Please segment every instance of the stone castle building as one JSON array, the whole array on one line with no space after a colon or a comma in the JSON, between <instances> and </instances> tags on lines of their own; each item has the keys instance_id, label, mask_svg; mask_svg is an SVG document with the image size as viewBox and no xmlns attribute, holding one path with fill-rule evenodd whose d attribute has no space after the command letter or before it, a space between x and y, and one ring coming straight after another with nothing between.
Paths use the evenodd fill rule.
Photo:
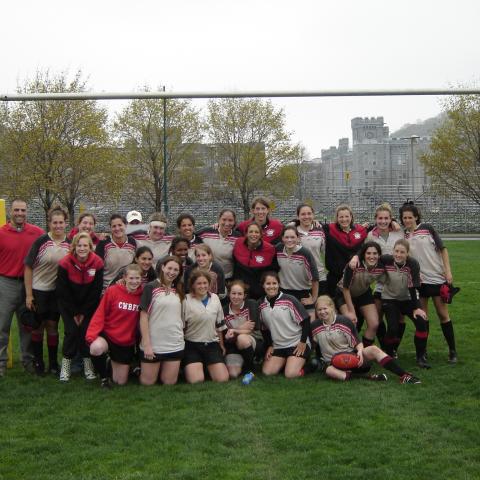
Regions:
<instances>
[{"instance_id":1,"label":"stone castle building","mask_svg":"<svg viewBox=\"0 0 480 480\"><path fill-rule=\"evenodd\" d=\"M348 137L339 139L338 147L332 147L321 151L321 162L326 185L334 187L370 188L385 185L409 186L415 191L419 191L430 182L419 160L420 155L426 151L430 143L430 137L419 137L395 138L389 136L389 128L385 125L383 117L361 118L357 117L351 120L352 136L353 143L350 148Z\"/></svg>"}]
</instances>

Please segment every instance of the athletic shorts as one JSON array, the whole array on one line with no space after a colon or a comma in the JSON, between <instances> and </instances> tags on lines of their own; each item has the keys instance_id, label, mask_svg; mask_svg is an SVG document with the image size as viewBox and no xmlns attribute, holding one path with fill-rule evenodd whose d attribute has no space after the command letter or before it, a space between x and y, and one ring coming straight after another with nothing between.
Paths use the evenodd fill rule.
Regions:
<instances>
[{"instance_id":1,"label":"athletic shorts","mask_svg":"<svg viewBox=\"0 0 480 480\"><path fill-rule=\"evenodd\" d=\"M385 304L387 311L390 305L394 305L400 313L402 315L406 315L413 319L413 311L417 308L412 300L404 300L386 299L382 299L382 307L385 311Z\"/></svg>"},{"instance_id":2,"label":"athletic shorts","mask_svg":"<svg viewBox=\"0 0 480 480\"><path fill-rule=\"evenodd\" d=\"M359 296L355 297L352 297L352 301L355 308L357 309L366 305L375 304L374 297L370 288L368 290ZM342 289L337 289L336 295L334 301L337 308L339 310L341 306L346 304L343 294Z\"/></svg>"},{"instance_id":3,"label":"athletic shorts","mask_svg":"<svg viewBox=\"0 0 480 480\"><path fill-rule=\"evenodd\" d=\"M222 351L218 342L197 342L185 341L185 353L183 361L183 365L186 366L192 363L201 363L207 366L218 363L225 363Z\"/></svg>"},{"instance_id":4,"label":"athletic shorts","mask_svg":"<svg viewBox=\"0 0 480 480\"><path fill-rule=\"evenodd\" d=\"M135 353L135 345L125 346L119 345L115 343L103 332L99 335L107 341L108 347L108 354L111 360L117 363L128 365L132 363Z\"/></svg>"},{"instance_id":5,"label":"athletic shorts","mask_svg":"<svg viewBox=\"0 0 480 480\"><path fill-rule=\"evenodd\" d=\"M419 296L422 298L440 297L440 288L443 284L428 284L422 283L419 289Z\"/></svg>"},{"instance_id":6,"label":"athletic shorts","mask_svg":"<svg viewBox=\"0 0 480 480\"><path fill-rule=\"evenodd\" d=\"M47 320L52 320L58 322L60 317L55 290L51 291L47 291L33 290L33 295L36 309L35 313L39 321L43 322Z\"/></svg>"},{"instance_id":7,"label":"athletic shorts","mask_svg":"<svg viewBox=\"0 0 480 480\"><path fill-rule=\"evenodd\" d=\"M325 280L321 281L319 281L318 293L319 297L321 295L327 295L328 293L328 288L327 281Z\"/></svg>"},{"instance_id":8,"label":"athletic shorts","mask_svg":"<svg viewBox=\"0 0 480 480\"><path fill-rule=\"evenodd\" d=\"M311 290L291 290L282 288L281 291L285 294L287 294L293 296L298 299L301 303L302 298L308 298L311 294ZM308 305L304 305L302 304L306 310L312 310L316 307L315 306L314 304Z\"/></svg>"},{"instance_id":9,"label":"athletic shorts","mask_svg":"<svg viewBox=\"0 0 480 480\"><path fill-rule=\"evenodd\" d=\"M289 347L287 348L278 348L273 350L272 355L273 356L281 357L283 358L287 358L293 356L297 356L293 354L296 347ZM311 348L307 345L303 355L300 358L308 359L310 354Z\"/></svg>"},{"instance_id":10,"label":"athletic shorts","mask_svg":"<svg viewBox=\"0 0 480 480\"><path fill-rule=\"evenodd\" d=\"M149 359L145 358L143 350L139 347L139 357L141 362L146 363L157 363L165 361L180 361L184 358L184 354L185 350L175 351L177 352L163 353L154 353L153 359Z\"/></svg>"}]
</instances>

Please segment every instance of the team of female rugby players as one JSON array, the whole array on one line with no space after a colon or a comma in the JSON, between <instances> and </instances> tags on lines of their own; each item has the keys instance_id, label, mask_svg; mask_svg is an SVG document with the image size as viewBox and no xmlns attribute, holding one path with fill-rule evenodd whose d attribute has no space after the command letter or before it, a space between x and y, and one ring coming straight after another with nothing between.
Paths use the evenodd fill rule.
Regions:
<instances>
[{"instance_id":1,"label":"team of female rugby players","mask_svg":"<svg viewBox=\"0 0 480 480\"><path fill-rule=\"evenodd\" d=\"M48 233L37 239L25 261L26 307L34 312L37 321L32 338L37 373L44 374L43 339L46 330L50 372L59 374L60 381L69 382L73 357L81 354L86 379L100 378L102 387L126 383L135 365L142 385L175 384L181 374L188 383L202 382L207 377L221 383L253 370L259 362L264 375L280 374L293 379L318 366L328 377L342 381L357 377L386 381L386 374L368 375L372 360L399 376L401 383L420 383L419 379L402 369L395 359L405 328L405 316L414 321L414 344L419 368L430 368L427 357L428 323L428 299L432 298L449 351L448 362L457 363L453 326L439 288L453 282L447 250L431 225L423 223L416 205L404 204L397 224L387 203L376 208L374 228L354 223L351 207L343 204L336 209L335 222L323 224L315 220L311 205L298 205L296 219L285 226L269 216L269 202L262 197L252 201L252 218L238 224L233 210L222 209L216 225L196 230L194 216L185 213L177 219L178 236L168 235L166 218L157 212L150 217L147 230L126 234L126 219L117 213L110 217L110 235L102 238L95 233L95 216L84 212L72 232L66 236L67 213L58 206L49 211ZM356 366L332 366L332 357L343 352L353 353ZM60 315L64 323L63 359L57 364L58 323ZM374 345L376 338L381 348Z\"/></svg>"}]
</instances>

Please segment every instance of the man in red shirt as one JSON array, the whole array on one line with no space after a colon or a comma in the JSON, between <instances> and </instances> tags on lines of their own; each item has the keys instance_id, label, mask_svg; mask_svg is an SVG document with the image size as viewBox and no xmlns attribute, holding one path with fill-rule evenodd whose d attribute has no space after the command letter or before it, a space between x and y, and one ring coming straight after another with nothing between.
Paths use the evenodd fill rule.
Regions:
<instances>
[{"instance_id":1,"label":"man in red shirt","mask_svg":"<svg viewBox=\"0 0 480 480\"><path fill-rule=\"evenodd\" d=\"M7 357L7 348L13 315L16 311L19 327L22 362L26 370L31 370L32 366L33 356L30 350L30 335L21 327L19 319L20 309L25 304L24 287L24 261L33 243L44 231L40 228L26 222L27 214L27 203L20 199L15 199L12 203L10 213L10 222L0 228L0 377L5 376Z\"/></svg>"}]
</instances>

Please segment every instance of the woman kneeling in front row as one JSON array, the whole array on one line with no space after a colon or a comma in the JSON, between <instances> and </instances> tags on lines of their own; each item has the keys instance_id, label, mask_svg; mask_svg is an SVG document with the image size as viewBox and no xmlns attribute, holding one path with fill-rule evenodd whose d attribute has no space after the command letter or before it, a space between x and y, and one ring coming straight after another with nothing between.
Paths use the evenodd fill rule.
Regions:
<instances>
[{"instance_id":1,"label":"woman kneeling in front row","mask_svg":"<svg viewBox=\"0 0 480 480\"><path fill-rule=\"evenodd\" d=\"M134 358L136 337L139 319L139 305L142 292L142 268L136 264L130 264L125 269L123 277L124 283L118 283L108 287L89 325L86 335L86 341L90 346L90 354L96 370L100 376L102 388L110 388L110 383L107 373L106 355L107 351L111 361L113 382L120 385L126 384L128 380L129 367Z\"/></svg>"},{"instance_id":2,"label":"woman kneeling in front row","mask_svg":"<svg viewBox=\"0 0 480 480\"><path fill-rule=\"evenodd\" d=\"M325 372L328 377L336 380L345 381L350 379L355 374L365 376L369 371L371 367L369 362L374 361L386 369L399 376L401 383L409 383L418 384L422 382L404 370L388 355L376 346L372 345L364 348L358 337L356 328L349 318L335 314L335 307L331 298L327 296L320 296L316 303L317 320L312 323L312 335L315 342L319 345L323 362L326 367ZM358 367L347 370L340 369L331 365L332 357L339 353L355 353L358 358ZM373 380L388 380L385 374L367 376L366 378Z\"/></svg>"},{"instance_id":3,"label":"woman kneeling in front row","mask_svg":"<svg viewBox=\"0 0 480 480\"><path fill-rule=\"evenodd\" d=\"M183 304L185 327L185 354L184 361L186 382L191 383L203 382L205 378L204 367L206 367L212 380L216 382L225 382L229 380L229 375L224 358L225 351L223 333L227 328L224 321L223 309L218 296L214 293L209 292L211 280L210 274L202 270L193 270L189 279L189 292L185 297Z\"/></svg>"},{"instance_id":4,"label":"woman kneeling in front row","mask_svg":"<svg viewBox=\"0 0 480 480\"><path fill-rule=\"evenodd\" d=\"M308 337L310 330L310 316L297 298L281 292L279 278L276 272L271 271L263 274L261 282L266 295L259 305L261 327L267 349L265 356L262 370L265 375L277 375L283 368L286 378L294 378L303 375L303 367L310 352L310 341Z\"/></svg>"}]
</instances>

